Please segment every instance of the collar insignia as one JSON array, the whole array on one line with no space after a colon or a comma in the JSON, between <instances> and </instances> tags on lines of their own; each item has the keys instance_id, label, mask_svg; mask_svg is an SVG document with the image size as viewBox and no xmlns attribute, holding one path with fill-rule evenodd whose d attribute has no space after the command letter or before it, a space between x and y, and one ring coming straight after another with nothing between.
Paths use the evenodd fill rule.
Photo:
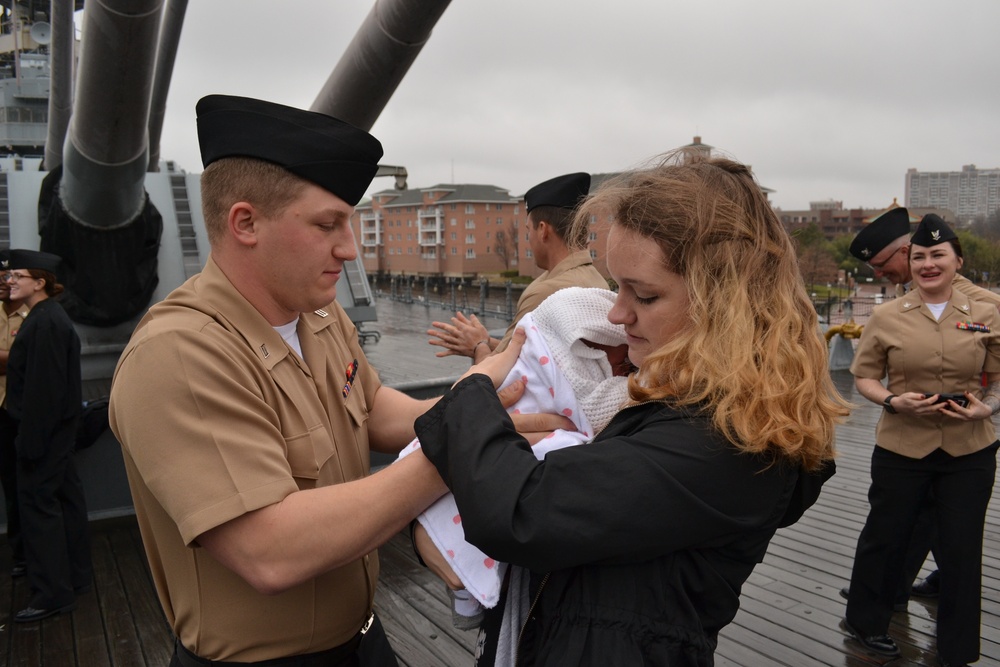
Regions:
<instances>
[{"instance_id":1,"label":"collar insignia","mask_svg":"<svg viewBox=\"0 0 1000 667\"><path fill-rule=\"evenodd\" d=\"M318 309L313 312L317 315L324 318L329 316L329 314L326 310L322 309Z\"/></svg>"},{"instance_id":2,"label":"collar insignia","mask_svg":"<svg viewBox=\"0 0 1000 667\"><path fill-rule=\"evenodd\" d=\"M261 353L266 360L269 356L269 352L266 346L266 344L261 344L260 347Z\"/></svg>"}]
</instances>

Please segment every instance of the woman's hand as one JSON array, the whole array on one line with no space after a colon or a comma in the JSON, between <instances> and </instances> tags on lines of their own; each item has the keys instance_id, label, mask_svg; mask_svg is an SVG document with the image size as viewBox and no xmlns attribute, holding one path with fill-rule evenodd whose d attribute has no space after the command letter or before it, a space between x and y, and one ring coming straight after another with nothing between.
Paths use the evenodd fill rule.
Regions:
<instances>
[{"instance_id":1,"label":"woman's hand","mask_svg":"<svg viewBox=\"0 0 1000 667\"><path fill-rule=\"evenodd\" d=\"M898 413L922 416L941 414L963 421L975 421L989 418L993 415L991 408L969 391L964 394L969 401L969 405L963 408L953 401L938 402L938 394L927 395L915 392L909 392L898 395L893 401L893 406Z\"/></svg>"},{"instance_id":2,"label":"woman's hand","mask_svg":"<svg viewBox=\"0 0 1000 667\"><path fill-rule=\"evenodd\" d=\"M935 405L940 413L955 419L962 421L976 421L984 419L989 419L992 415L992 408L979 399L972 392L965 392L964 394L969 401L968 406L964 408L951 400ZM929 397L936 400L936 395Z\"/></svg>"},{"instance_id":3,"label":"woman's hand","mask_svg":"<svg viewBox=\"0 0 1000 667\"><path fill-rule=\"evenodd\" d=\"M460 590L464 588L464 584L450 567L445 558L436 547L426 530L420 523L414 527L413 542L418 554L432 572L441 579L451 590Z\"/></svg>"},{"instance_id":4,"label":"woman's hand","mask_svg":"<svg viewBox=\"0 0 1000 667\"><path fill-rule=\"evenodd\" d=\"M907 392L897 396L893 400L892 404L897 413L924 416L936 414L940 412L945 404L939 403L935 403L936 395L926 395L922 393L914 392Z\"/></svg>"}]
</instances>

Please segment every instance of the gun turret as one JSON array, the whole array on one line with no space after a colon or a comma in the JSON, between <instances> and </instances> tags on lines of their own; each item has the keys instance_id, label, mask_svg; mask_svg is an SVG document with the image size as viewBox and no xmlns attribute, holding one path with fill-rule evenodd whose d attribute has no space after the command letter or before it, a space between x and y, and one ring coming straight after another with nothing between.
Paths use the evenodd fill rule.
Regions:
<instances>
[{"instance_id":1,"label":"gun turret","mask_svg":"<svg viewBox=\"0 0 1000 667\"><path fill-rule=\"evenodd\" d=\"M107 327L127 320L147 306L157 283L157 254L163 221L145 192L144 182L148 159L147 128L158 32L162 13L162 0L105 0L86 3L81 52L73 111L61 166L51 170L42 185L39 201L41 248L64 257L66 294L62 304L76 322ZM53 42L54 51L62 45Z\"/></svg>"}]
</instances>

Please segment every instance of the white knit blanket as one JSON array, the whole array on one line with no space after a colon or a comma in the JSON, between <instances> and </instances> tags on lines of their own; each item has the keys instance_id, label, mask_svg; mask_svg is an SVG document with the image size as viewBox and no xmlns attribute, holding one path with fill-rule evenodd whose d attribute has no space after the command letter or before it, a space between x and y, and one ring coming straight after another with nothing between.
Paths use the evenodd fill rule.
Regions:
<instances>
[{"instance_id":1,"label":"white knit blanket","mask_svg":"<svg viewBox=\"0 0 1000 667\"><path fill-rule=\"evenodd\" d=\"M515 365L502 386L522 377L527 379L526 390L521 399L511 408L511 412L564 414L575 424L577 432L557 430L531 449L540 461L549 451L586 443L603 429L627 398L627 377L614 377L605 352L585 346L583 340L609 345L620 345L626 341L623 327L610 324L606 317L615 296L612 291L590 288L566 288L555 293L518 323L526 329L527 339ZM484 607L497 605L506 564L497 562L466 541L454 496L448 493L417 518L471 595ZM401 459L419 447L419 441L415 440L400 453ZM468 617L479 609L456 609Z\"/></svg>"}]
</instances>

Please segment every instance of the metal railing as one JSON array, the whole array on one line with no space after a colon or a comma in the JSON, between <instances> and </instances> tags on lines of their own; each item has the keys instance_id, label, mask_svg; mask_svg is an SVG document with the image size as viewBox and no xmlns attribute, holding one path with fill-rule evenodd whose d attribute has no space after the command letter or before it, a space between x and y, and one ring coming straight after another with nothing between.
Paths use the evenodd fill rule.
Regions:
<instances>
[{"instance_id":1,"label":"metal railing","mask_svg":"<svg viewBox=\"0 0 1000 667\"><path fill-rule=\"evenodd\" d=\"M377 297L408 303L439 307L445 310L461 311L465 314L488 315L511 321L516 311L515 306L525 286L513 284L509 279L499 285L484 278L474 280L439 277L397 276L377 278L372 276L373 291Z\"/></svg>"}]
</instances>

